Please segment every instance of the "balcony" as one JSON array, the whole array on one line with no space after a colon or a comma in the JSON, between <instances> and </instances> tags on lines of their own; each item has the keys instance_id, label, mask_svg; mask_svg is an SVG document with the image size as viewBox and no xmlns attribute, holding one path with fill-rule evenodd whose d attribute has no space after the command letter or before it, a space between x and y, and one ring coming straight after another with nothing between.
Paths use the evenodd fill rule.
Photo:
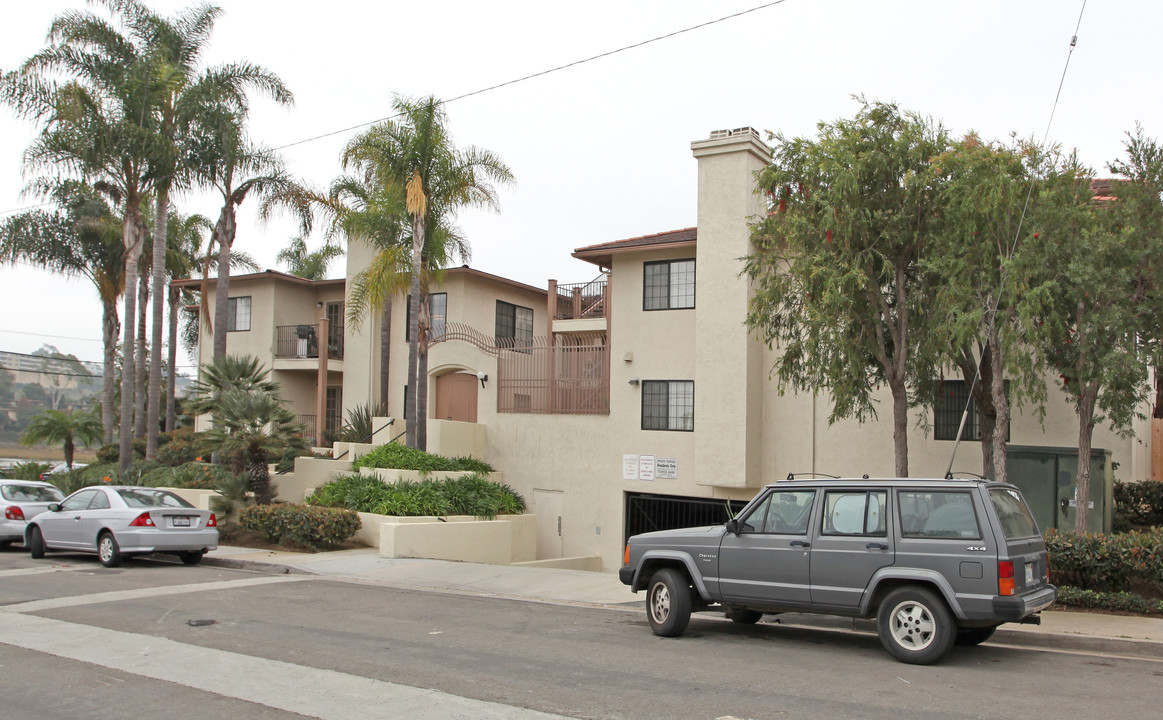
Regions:
<instances>
[{"instance_id":1,"label":"balcony","mask_svg":"<svg viewBox=\"0 0 1163 720\"><path fill-rule=\"evenodd\" d=\"M608 329L609 303L609 293L607 277L603 275L587 283L558 284L551 280L549 284L549 311L553 317L552 330L554 334L589 335L605 335Z\"/></svg>"},{"instance_id":2,"label":"balcony","mask_svg":"<svg viewBox=\"0 0 1163 720\"><path fill-rule=\"evenodd\" d=\"M319 357L319 336L317 324L302 324L276 327L275 359L313 359ZM329 325L328 334L327 355L329 360L342 360L344 351L344 329L342 324L334 323Z\"/></svg>"}]
</instances>

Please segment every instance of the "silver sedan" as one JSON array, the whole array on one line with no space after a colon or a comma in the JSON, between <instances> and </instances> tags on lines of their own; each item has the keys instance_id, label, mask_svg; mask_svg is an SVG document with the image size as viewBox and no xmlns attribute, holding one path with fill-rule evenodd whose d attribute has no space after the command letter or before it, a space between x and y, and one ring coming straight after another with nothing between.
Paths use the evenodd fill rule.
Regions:
<instances>
[{"instance_id":1,"label":"silver sedan","mask_svg":"<svg viewBox=\"0 0 1163 720\"><path fill-rule=\"evenodd\" d=\"M117 567L125 557L151 553L175 553L187 566L199 563L206 552L217 548L218 534L216 517L212 512L195 508L179 496L156 488L128 486L93 486L78 490L60 503L48 505L48 510L29 521L25 534L25 543L33 558L42 558L47 550L95 552L105 567Z\"/></svg>"},{"instance_id":2,"label":"silver sedan","mask_svg":"<svg viewBox=\"0 0 1163 720\"><path fill-rule=\"evenodd\" d=\"M49 504L60 502L65 496L54 486L45 482L8 479L0 479L0 546L4 546L14 541L23 541L28 520L45 511Z\"/></svg>"}]
</instances>

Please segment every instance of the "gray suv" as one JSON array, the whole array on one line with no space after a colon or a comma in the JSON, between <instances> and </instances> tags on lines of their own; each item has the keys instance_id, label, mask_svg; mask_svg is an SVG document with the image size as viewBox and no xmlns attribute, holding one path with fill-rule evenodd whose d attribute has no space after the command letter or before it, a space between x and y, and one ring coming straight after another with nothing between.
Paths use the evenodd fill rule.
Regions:
<instances>
[{"instance_id":1,"label":"gray suv","mask_svg":"<svg viewBox=\"0 0 1163 720\"><path fill-rule=\"evenodd\" d=\"M954 644L973 645L987 640L1002 622L1039 622L1038 613L1056 600L1056 588L1048 583L1048 555L1040 531L1016 486L980 480L927 479L790 479L769 485L725 525L646 533L630 537L619 579L634 591L646 590L647 617L655 635L683 635L693 611L720 610L736 623L755 624L766 613L794 612L875 618L880 641L890 654L907 663L929 664L943 657Z\"/></svg>"}]
</instances>

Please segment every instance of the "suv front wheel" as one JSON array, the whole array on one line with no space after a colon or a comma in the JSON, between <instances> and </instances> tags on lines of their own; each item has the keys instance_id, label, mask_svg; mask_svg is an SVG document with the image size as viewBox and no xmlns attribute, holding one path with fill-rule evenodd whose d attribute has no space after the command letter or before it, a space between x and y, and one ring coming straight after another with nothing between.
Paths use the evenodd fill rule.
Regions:
<instances>
[{"instance_id":1,"label":"suv front wheel","mask_svg":"<svg viewBox=\"0 0 1163 720\"><path fill-rule=\"evenodd\" d=\"M689 623L692 607L691 589L686 577L679 571L669 568L664 568L657 571L650 580L646 601L648 619L654 634L663 637L676 637L683 634Z\"/></svg>"},{"instance_id":2,"label":"suv front wheel","mask_svg":"<svg viewBox=\"0 0 1163 720\"><path fill-rule=\"evenodd\" d=\"M882 644L888 652L901 661L912 664L930 664L944 656L953 645L956 635L956 628L952 615L940 597L930 590L915 586L905 586L892 591L880 605L877 620L878 635Z\"/></svg>"}]
</instances>

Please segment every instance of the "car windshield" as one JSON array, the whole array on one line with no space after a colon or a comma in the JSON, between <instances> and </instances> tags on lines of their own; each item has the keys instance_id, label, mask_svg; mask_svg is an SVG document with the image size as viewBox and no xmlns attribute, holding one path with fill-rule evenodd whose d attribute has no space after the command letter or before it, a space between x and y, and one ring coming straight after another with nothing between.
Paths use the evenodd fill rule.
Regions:
<instances>
[{"instance_id":1,"label":"car windshield","mask_svg":"<svg viewBox=\"0 0 1163 720\"><path fill-rule=\"evenodd\" d=\"M162 507L193 508L194 506L176 495L167 491L144 488L129 488L117 490L118 495L124 500L129 507Z\"/></svg>"},{"instance_id":2,"label":"car windshield","mask_svg":"<svg viewBox=\"0 0 1163 720\"><path fill-rule=\"evenodd\" d=\"M0 495L6 500L13 502L58 502L63 499L63 495L56 487L40 486L12 485L0 485Z\"/></svg>"},{"instance_id":3,"label":"car windshield","mask_svg":"<svg viewBox=\"0 0 1163 720\"><path fill-rule=\"evenodd\" d=\"M1021 538L1039 535L1036 524L1020 494L1013 488L997 487L990 489L989 496L1002 527L1003 533L1007 539Z\"/></svg>"}]
</instances>

